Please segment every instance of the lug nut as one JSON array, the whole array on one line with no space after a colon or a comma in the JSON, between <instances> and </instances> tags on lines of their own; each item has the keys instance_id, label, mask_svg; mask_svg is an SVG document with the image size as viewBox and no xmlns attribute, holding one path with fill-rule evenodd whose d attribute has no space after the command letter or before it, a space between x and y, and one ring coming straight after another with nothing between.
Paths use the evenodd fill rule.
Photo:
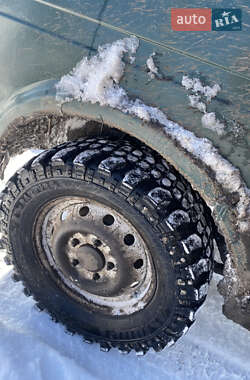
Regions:
<instances>
[{"instance_id":1,"label":"lug nut","mask_svg":"<svg viewBox=\"0 0 250 380\"><path fill-rule=\"evenodd\" d=\"M72 262L72 264L75 268L79 263L79 261L77 259L73 259Z\"/></svg>"},{"instance_id":2,"label":"lug nut","mask_svg":"<svg viewBox=\"0 0 250 380\"><path fill-rule=\"evenodd\" d=\"M96 272L93 276L93 280L97 281L98 280L100 279L100 275L97 273Z\"/></svg>"},{"instance_id":3,"label":"lug nut","mask_svg":"<svg viewBox=\"0 0 250 380\"><path fill-rule=\"evenodd\" d=\"M113 262L108 262L107 265L107 270L112 270L114 267L115 266Z\"/></svg>"}]
</instances>

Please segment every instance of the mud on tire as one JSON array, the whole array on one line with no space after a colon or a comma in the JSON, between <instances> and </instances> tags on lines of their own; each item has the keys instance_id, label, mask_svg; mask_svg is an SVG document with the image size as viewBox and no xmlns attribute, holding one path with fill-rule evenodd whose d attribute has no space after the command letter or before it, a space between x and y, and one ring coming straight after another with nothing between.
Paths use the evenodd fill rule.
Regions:
<instances>
[{"instance_id":1,"label":"mud on tire","mask_svg":"<svg viewBox=\"0 0 250 380\"><path fill-rule=\"evenodd\" d=\"M152 347L156 352L173 344L185 333L195 320L195 313L205 300L213 268L213 224L210 211L199 195L179 173L160 156L144 145L128 141L113 141L102 137L84 139L63 144L50 150L45 151L33 159L14 175L8 183L3 194L0 211L2 238L1 244L7 251L5 262L14 265L13 280L23 282L25 294L33 296L39 308L48 312L54 320L61 322L70 332L82 335L85 341L99 343L102 350L107 351L114 346L124 353L134 350L139 354L144 354ZM48 202L64 197L68 198L81 196L108 207L130 223L142 238L148 248L153 270L151 293L145 305L126 315L126 312L112 314L108 307L96 305L73 289L69 289L49 260L45 263L42 244L38 250L34 230L39 214ZM128 281L129 274L122 273L124 282ZM111 238L103 234L104 240Z\"/></svg>"}]
</instances>

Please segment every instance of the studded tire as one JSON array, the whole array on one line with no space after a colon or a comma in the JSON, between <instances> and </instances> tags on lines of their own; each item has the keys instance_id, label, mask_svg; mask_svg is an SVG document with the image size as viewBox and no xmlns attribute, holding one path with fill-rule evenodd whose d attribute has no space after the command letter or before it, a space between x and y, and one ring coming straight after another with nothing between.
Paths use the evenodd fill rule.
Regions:
<instances>
[{"instance_id":1,"label":"studded tire","mask_svg":"<svg viewBox=\"0 0 250 380\"><path fill-rule=\"evenodd\" d=\"M33 296L39 309L47 311L55 321L61 322L69 332L81 334L86 342L98 342L102 350L106 351L115 346L120 352L127 353L134 349L137 354L144 354L152 347L156 352L173 344L185 333L195 320L195 313L205 300L213 268L213 224L210 211L199 195L181 175L159 155L144 145L124 140L114 141L100 137L96 137L65 143L50 150L45 151L30 161L10 179L3 193L0 209L2 239L1 244L6 251L5 262L14 266L13 280L23 282L25 294ZM59 281L54 269L43 264L39 257L33 235L35 222L40 208L50 199L56 199L61 196L77 196L84 195L121 213L139 232L149 250L155 273L154 290L148 303L132 314L114 315L99 308L94 308L91 302L69 290Z\"/></svg>"}]
</instances>

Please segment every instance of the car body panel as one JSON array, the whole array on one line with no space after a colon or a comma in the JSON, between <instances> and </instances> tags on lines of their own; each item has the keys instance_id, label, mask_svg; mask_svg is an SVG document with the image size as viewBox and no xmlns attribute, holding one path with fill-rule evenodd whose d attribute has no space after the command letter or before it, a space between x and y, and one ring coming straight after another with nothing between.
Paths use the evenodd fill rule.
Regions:
<instances>
[{"instance_id":1,"label":"car body panel","mask_svg":"<svg viewBox=\"0 0 250 380\"><path fill-rule=\"evenodd\" d=\"M173 32L171 28L171 8L186 8L187 4L185 0L181 0L177 2L173 0L166 1L160 0L156 2L153 0L129 0L125 2L118 2L115 0L98 0L94 2L89 0L85 1L77 0L72 2L71 0L51 0L47 2L55 6L65 8L74 12L79 15L84 15L122 29L130 32L128 33L142 36L148 39L185 52L226 67L240 74L244 74L249 78L249 51L248 47L249 39L247 33L223 32L197 32L193 33L179 32ZM206 5L212 8L238 8L242 9L243 15L243 29L247 31L250 27L250 19L249 8L244 0L231 1L221 0L219 3L214 1ZM204 8L204 2L201 0L194 0L189 6L189 8ZM95 40L92 47L98 47ZM238 60L235 56L237 51ZM47 3L41 0L41 3Z\"/></svg>"}]
</instances>

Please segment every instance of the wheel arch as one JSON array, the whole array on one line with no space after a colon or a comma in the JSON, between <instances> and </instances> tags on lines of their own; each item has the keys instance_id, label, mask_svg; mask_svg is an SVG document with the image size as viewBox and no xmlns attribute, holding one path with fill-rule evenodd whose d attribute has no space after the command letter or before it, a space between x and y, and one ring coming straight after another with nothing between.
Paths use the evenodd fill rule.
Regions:
<instances>
[{"instance_id":1,"label":"wheel arch","mask_svg":"<svg viewBox=\"0 0 250 380\"><path fill-rule=\"evenodd\" d=\"M245 233L241 232L237 229L237 222L231 197L226 194L222 187L215 179L215 173L204 164L185 150L170 137L164 131L159 125L141 120L135 117L107 107L102 107L96 104L74 102L59 104L56 99L55 79L37 83L23 89L14 95L1 107L0 122L0 147L3 152L3 146L11 129L21 127L24 122L31 121L39 116L49 114L66 118L77 118L92 121L113 128L138 139L159 153L181 173L199 193L211 209L214 220L220 232L224 236L229 254L231 269L224 273L224 281L222 287L225 300L224 311L226 315L250 329L249 320L247 323L247 316L242 317L241 306L236 299L243 299L246 294L250 293L250 277L248 257L248 249L250 242L249 231ZM1 165L4 167L10 149L10 145L3 155ZM32 129L25 131L27 140L31 142ZM232 283L232 275L236 275L236 281ZM239 311L235 312L236 303Z\"/></svg>"}]
</instances>

